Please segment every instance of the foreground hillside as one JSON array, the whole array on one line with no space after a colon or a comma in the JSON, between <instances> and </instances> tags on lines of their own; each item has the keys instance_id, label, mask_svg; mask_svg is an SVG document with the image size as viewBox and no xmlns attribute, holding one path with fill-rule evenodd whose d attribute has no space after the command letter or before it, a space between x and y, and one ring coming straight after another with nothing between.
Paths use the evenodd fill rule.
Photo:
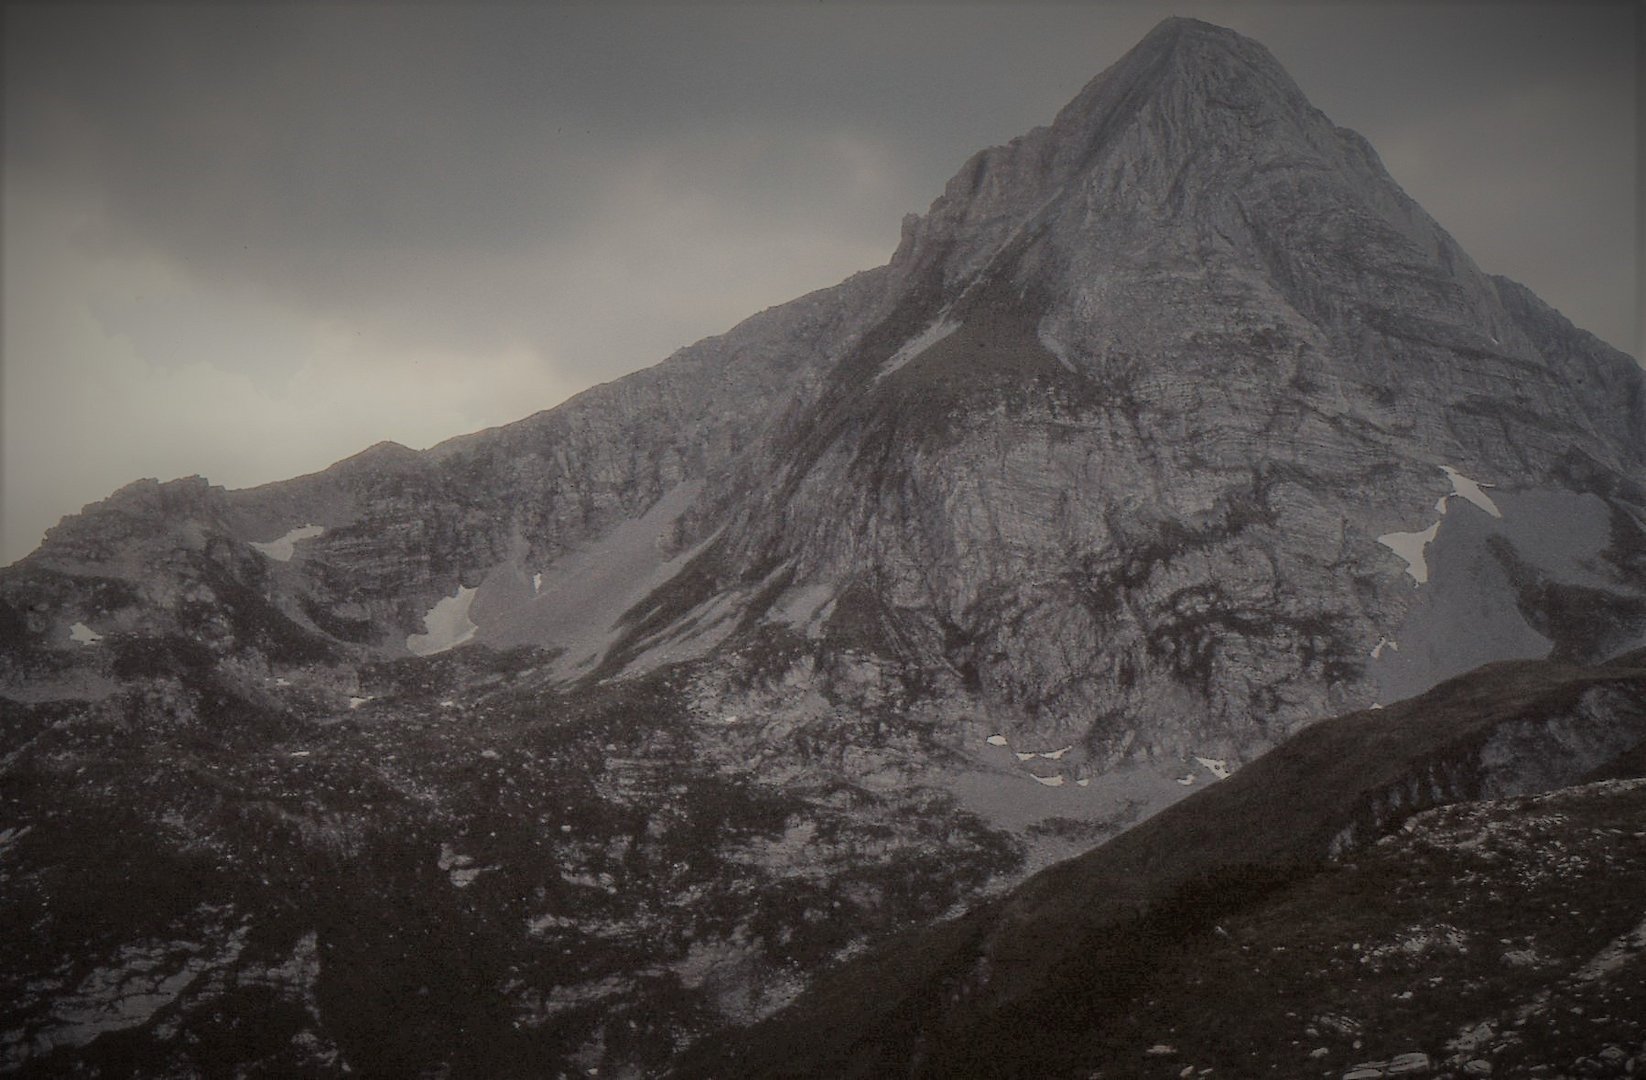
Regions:
<instances>
[{"instance_id":1,"label":"foreground hillside","mask_svg":"<svg viewBox=\"0 0 1646 1080\"><path fill-rule=\"evenodd\" d=\"M545 687L541 655L478 649L379 667L352 707L323 686L286 687L306 707L285 706L215 665L152 675L95 710L38 704L10 713L22 741L7 755L0 804L0 902L4 1064L22 1075L341 1075L659 1075L695 1040L686 1075L1029 1075L1103 1055L1075 1036L1130 1031L1087 1019L1144 1008L1161 959L1202 950L1204 935L1286 890L1327 888L1408 815L1442 803L1565 787L1604 767L1626 771L1646 736L1646 655L1588 668L1541 661L1489 668L1412 701L1327 722L1091 852L990 900L1033 856L1034 846L967 811L918 769L946 753L919 725L854 726L826 713L798 723L724 714L712 706L728 675L719 665L691 664L599 691L560 696ZM1557 928L1505 908L1503 935L1582 943L1624 917L1623 907L1563 910ZM1562 875L1589 898L1633 897L1638 858L1629 835L1596 832L1585 850L1611 844L1604 891ZM771 693L828 648L744 660L741 677ZM1065 851L1124 828L1125 821L1040 839ZM852 782L840 764L866 755L883 763L879 783ZM1452 890L1454 881L1411 866L1416 890ZM1515 1001L1516 986L1486 983L1473 1001ZM791 1009L740 1037L733 1030L792 1001ZM1138 1037L1188 1043L1183 1027ZM1342 918L1381 919L1378 905Z\"/></svg>"},{"instance_id":2,"label":"foreground hillside","mask_svg":"<svg viewBox=\"0 0 1646 1080\"><path fill-rule=\"evenodd\" d=\"M1597 669L1549 664L1494 665L1385 711L1354 714L1316 725L1234 775L1088 853L1042 872L997 901L863 957L818 981L795 1005L743 1035L702 1044L679 1076L1042 1076L1099 1063L1114 1075L1178 1075L1185 1061L1235 1075L1314 1075L1362 1050L1361 1060L1416 1050L1440 1057L1449 1029L1477 1012L1499 1026L1520 1007L1564 994L1557 984L1614 942L1636 964L1629 941L1646 917L1640 785L1630 782L1546 800L1479 801L1561 789L1601 770L1628 771L1646 740L1646 654L1638 653ZM1567 1040L1556 1039L1563 1017L1515 1054L1585 1052L1591 1037L1639 1038L1639 984L1579 985L1578 1005L1612 1001ZM1350 1017L1320 1058L1303 1057L1320 1046L1320 1013ZM1541 959L1489 965L1495 941ZM1144 1053L1161 1042L1186 1054L1169 1063Z\"/></svg>"}]
</instances>

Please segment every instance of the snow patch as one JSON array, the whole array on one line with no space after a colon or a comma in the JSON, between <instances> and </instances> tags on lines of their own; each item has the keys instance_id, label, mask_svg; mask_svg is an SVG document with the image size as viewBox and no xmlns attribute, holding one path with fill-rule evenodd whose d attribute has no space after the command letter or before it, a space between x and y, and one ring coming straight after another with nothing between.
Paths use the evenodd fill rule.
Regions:
<instances>
[{"instance_id":1,"label":"snow patch","mask_svg":"<svg viewBox=\"0 0 1646 1080\"><path fill-rule=\"evenodd\" d=\"M687 510L701 488L700 480L676 484L639 517L621 521L601 536L542 567L533 580L534 595L489 617L476 637L497 648L516 645L557 646L564 650L550 665L553 678L564 679L591 668L624 631L622 615L670 579L711 542L713 535L669 558L669 538L674 535L673 523Z\"/></svg>"},{"instance_id":2,"label":"snow patch","mask_svg":"<svg viewBox=\"0 0 1646 1080\"><path fill-rule=\"evenodd\" d=\"M767 622L778 622L805 633L808 638L821 636L821 625L834 598L834 587L827 584L812 584L788 590L780 596L766 616Z\"/></svg>"},{"instance_id":3,"label":"snow patch","mask_svg":"<svg viewBox=\"0 0 1646 1080\"><path fill-rule=\"evenodd\" d=\"M1034 774L1030 774L1032 778L1043 786L1052 787L1061 787L1065 782L1065 778L1061 775L1055 775L1050 777L1046 777Z\"/></svg>"},{"instance_id":4,"label":"snow patch","mask_svg":"<svg viewBox=\"0 0 1646 1080\"><path fill-rule=\"evenodd\" d=\"M1176 783L1183 786L1192 786L1195 782L1195 777L1192 773L1181 777L1176 778Z\"/></svg>"},{"instance_id":5,"label":"snow patch","mask_svg":"<svg viewBox=\"0 0 1646 1080\"><path fill-rule=\"evenodd\" d=\"M1018 761L1023 762L1030 760L1037 756L1034 752L1013 752Z\"/></svg>"},{"instance_id":6,"label":"snow patch","mask_svg":"<svg viewBox=\"0 0 1646 1080\"><path fill-rule=\"evenodd\" d=\"M415 655L422 656L432 655L453 648L470 640L479 628L469 619L468 612L478 589L459 585L456 594L439 600L423 618L428 633L409 635L406 640L406 648Z\"/></svg>"},{"instance_id":7,"label":"snow patch","mask_svg":"<svg viewBox=\"0 0 1646 1080\"><path fill-rule=\"evenodd\" d=\"M1048 752L1040 752L1038 756L1051 760L1059 760L1072 749L1072 745L1067 745L1057 750Z\"/></svg>"},{"instance_id":8,"label":"snow patch","mask_svg":"<svg viewBox=\"0 0 1646 1080\"><path fill-rule=\"evenodd\" d=\"M1380 658L1385 649L1393 651L1398 651L1399 647L1397 642L1386 637L1380 637L1380 641L1371 652L1371 656L1374 660Z\"/></svg>"},{"instance_id":9,"label":"snow patch","mask_svg":"<svg viewBox=\"0 0 1646 1080\"><path fill-rule=\"evenodd\" d=\"M535 572L532 577L534 595L541 593L543 574L540 572Z\"/></svg>"},{"instance_id":10,"label":"snow patch","mask_svg":"<svg viewBox=\"0 0 1646 1080\"><path fill-rule=\"evenodd\" d=\"M1434 540L1440 524L1438 520L1427 529L1420 532L1400 532L1384 534L1377 538L1378 542L1389 548L1408 563L1407 570L1417 584L1427 583L1429 574L1425 553L1426 547Z\"/></svg>"},{"instance_id":11,"label":"snow patch","mask_svg":"<svg viewBox=\"0 0 1646 1080\"><path fill-rule=\"evenodd\" d=\"M1497 518L1503 518L1502 513L1490 497L1485 494L1482 488L1496 486L1489 484L1481 484L1465 476L1449 465L1440 467L1453 485L1453 494L1461 497ZM1444 502L1447 497L1443 496L1437 507L1444 514Z\"/></svg>"},{"instance_id":12,"label":"snow patch","mask_svg":"<svg viewBox=\"0 0 1646 1080\"><path fill-rule=\"evenodd\" d=\"M493 866L474 867L472 857L458 852L450 843L441 843L436 866L442 871L446 872L453 886L458 889L469 887L481 873L497 868Z\"/></svg>"},{"instance_id":13,"label":"snow patch","mask_svg":"<svg viewBox=\"0 0 1646 1080\"><path fill-rule=\"evenodd\" d=\"M69 628L69 635L72 640L81 644L89 646L102 640L102 635L94 631L82 622L76 622Z\"/></svg>"},{"instance_id":14,"label":"snow patch","mask_svg":"<svg viewBox=\"0 0 1646 1080\"><path fill-rule=\"evenodd\" d=\"M1195 760L1218 780L1225 779L1231 774L1225 759L1210 759L1196 755Z\"/></svg>"},{"instance_id":15,"label":"snow patch","mask_svg":"<svg viewBox=\"0 0 1646 1080\"><path fill-rule=\"evenodd\" d=\"M876 378L877 382L893 373L959 329L962 323L946 316L942 316L918 335L908 340L886 363Z\"/></svg>"},{"instance_id":16,"label":"snow patch","mask_svg":"<svg viewBox=\"0 0 1646 1080\"><path fill-rule=\"evenodd\" d=\"M277 539L267 542L252 542L251 546L265 556L280 562L289 562L294 555L296 543L318 537L324 533L324 527L316 524L308 524L293 529Z\"/></svg>"},{"instance_id":17,"label":"snow patch","mask_svg":"<svg viewBox=\"0 0 1646 1080\"><path fill-rule=\"evenodd\" d=\"M362 705L374 699L369 696L351 696L348 700L348 706L351 710L359 708Z\"/></svg>"},{"instance_id":18,"label":"snow patch","mask_svg":"<svg viewBox=\"0 0 1646 1080\"><path fill-rule=\"evenodd\" d=\"M1042 328L1037 335L1040 343L1065 369L1072 373L1078 373L1076 367L1068 358L1066 345Z\"/></svg>"},{"instance_id":19,"label":"snow patch","mask_svg":"<svg viewBox=\"0 0 1646 1080\"><path fill-rule=\"evenodd\" d=\"M1008 739L1002 734L992 734L985 740L990 746L1004 747L1008 745Z\"/></svg>"}]
</instances>

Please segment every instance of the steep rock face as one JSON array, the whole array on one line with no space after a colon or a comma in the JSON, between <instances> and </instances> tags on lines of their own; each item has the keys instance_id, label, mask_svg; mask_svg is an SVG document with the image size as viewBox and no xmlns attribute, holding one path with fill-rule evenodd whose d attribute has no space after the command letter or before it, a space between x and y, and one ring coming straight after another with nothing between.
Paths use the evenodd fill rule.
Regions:
<instances>
[{"instance_id":1,"label":"steep rock face","mask_svg":"<svg viewBox=\"0 0 1646 1080\"><path fill-rule=\"evenodd\" d=\"M170 565L185 553L208 562L325 643L399 653L432 604L461 585L475 586L501 564L529 574L644 512L664 493L723 464L747 441L751 420L814 392L822 367L862 320L873 316L885 271L872 271L751 318L726 335L693 345L652 369L588 391L565 405L501 428L458 438L421 453L386 442L314 475L229 493L198 478L164 484L139 482L57 525L39 550L6 572L0 592L12 612L63 608L53 597L92 574L138 584L144 592L141 610L82 604L80 614L131 630L141 621L149 634L176 629L170 594L181 588ZM313 524L321 528L277 556L252 555L254 548Z\"/></svg>"},{"instance_id":2,"label":"steep rock face","mask_svg":"<svg viewBox=\"0 0 1646 1080\"><path fill-rule=\"evenodd\" d=\"M1247 745L1314 714L1373 699L1369 654L1424 602L1379 537L1403 529L1448 491L1443 466L1504 489L1594 489L1615 505L1623 545L1641 543L1642 376L1632 360L1560 323L1518 287L1487 277L1390 179L1367 144L1314 111L1262 47L1206 24L1171 19L1090 86L1049 127L972 159L924 218L910 223L895 261L910 287L837 366L817 407L781 426L710 494L723 512L701 516L700 536L730 520L723 562L749 582L780 569L797 585L868 583L898 619L954 644L943 659L968 673L992 706L1045 730L1084 735L1099 756L1137 736L1176 749L1216 732ZM1623 568L1596 585L1636 612L1642 579ZM1407 693L1470 667L1433 664ZM1617 645L1639 641L1646 624L1624 613Z\"/></svg>"}]
</instances>

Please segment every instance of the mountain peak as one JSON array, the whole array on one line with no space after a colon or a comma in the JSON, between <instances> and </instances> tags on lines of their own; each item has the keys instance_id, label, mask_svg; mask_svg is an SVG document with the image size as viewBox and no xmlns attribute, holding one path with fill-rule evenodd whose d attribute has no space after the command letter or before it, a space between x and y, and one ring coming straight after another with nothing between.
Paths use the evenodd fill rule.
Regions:
<instances>
[{"instance_id":1,"label":"mountain peak","mask_svg":"<svg viewBox=\"0 0 1646 1080\"><path fill-rule=\"evenodd\" d=\"M1221 53L1252 61L1258 61L1278 67L1278 63L1262 44L1232 29L1190 17L1174 16L1162 20L1129 51L1133 53L1168 51L1180 49L1194 50L1198 55L1209 56Z\"/></svg>"},{"instance_id":2,"label":"mountain peak","mask_svg":"<svg viewBox=\"0 0 1646 1080\"><path fill-rule=\"evenodd\" d=\"M1169 16L1161 21L1139 41L1139 45L1162 41L1176 42L1189 38L1197 38L1229 44L1239 43L1256 44L1235 31L1200 19L1184 16Z\"/></svg>"},{"instance_id":3,"label":"mountain peak","mask_svg":"<svg viewBox=\"0 0 1646 1080\"><path fill-rule=\"evenodd\" d=\"M1093 79L1059 116L1053 129L1103 116L1121 107L1164 98L1200 110L1217 106L1241 108L1278 104L1288 111L1309 107L1305 97L1281 65L1263 45L1228 28L1191 18L1173 17L1162 21L1113 65Z\"/></svg>"},{"instance_id":4,"label":"mountain peak","mask_svg":"<svg viewBox=\"0 0 1646 1080\"><path fill-rule=\"evenodd\" d=\"M973 156L952 179L925 219L909 222L894 262L904 266L921 262L921 254L948 259L951 276L963 276L989 262L998 246L1058 198L1084 189L1093 221L1145 211L1151 222L1163 197L1173 203L1168 216L1181 216L1191 192L1202 189L1237 190L1229 178L1266 171L1271 166L1293 171L1303 162L1319 173L1365 172L1362 152L1346 156L1342 133L1314 107L1266 47L1232 30L1192 18L1173 17L1162 21L1120 59L1093 78L1048 126Z\"/></svg>"}]
</instances>

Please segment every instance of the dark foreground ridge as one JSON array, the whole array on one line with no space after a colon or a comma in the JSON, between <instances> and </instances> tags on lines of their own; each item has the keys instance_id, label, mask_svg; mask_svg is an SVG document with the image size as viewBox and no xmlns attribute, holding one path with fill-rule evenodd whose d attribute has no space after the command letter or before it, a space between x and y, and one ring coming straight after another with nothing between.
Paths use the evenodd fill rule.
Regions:
<instances>
[{"instance_id":1,"label":"dark foreground ridge","mask_svg":"<svg viewBox=\"0 0 1646 1080\"><path fill-rule=\"evenodd\" d=\"M1458 1066L1492 1051L1502 1065L1562 1064L1613 1043L1646 1053L1646 817L1646 788L1640 780L1571 788L1638 755L1646 744L1646 651L1594 669L1543 662L1493 665L1384 711L1357 713L1315 725L1229 779L1182 802L1089 853L1040 873L1004 897L929 930L911 934L822 977L796 1004L743 1034L713 1038L691 1051L673 1077L885 1077L1178 1076L1186 1063L1224 1075L1335 1075L1351 1063L1417 1051ZM1581 1017L1584 1004L1601 1007L1562 1033L1561 1006Z\"/></svg>"}]
</instances>

